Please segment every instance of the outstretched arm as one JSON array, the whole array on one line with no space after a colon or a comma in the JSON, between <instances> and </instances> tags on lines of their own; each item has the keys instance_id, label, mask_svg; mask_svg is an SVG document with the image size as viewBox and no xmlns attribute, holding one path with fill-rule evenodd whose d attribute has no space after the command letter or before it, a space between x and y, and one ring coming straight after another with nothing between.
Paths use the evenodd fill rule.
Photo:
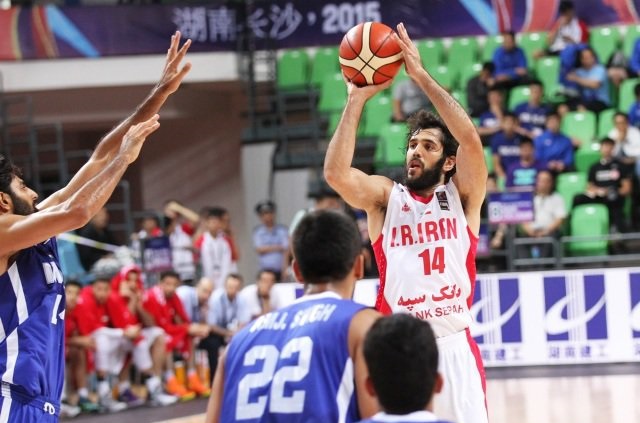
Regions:
<instances>
[{"instance_id":1,"label":"outstretched arm","mask_svg":"<svg viewBox=\"0 0 640 423\"><path fill-rule=\"evenodd\" d=\"M58 234L84 226L107 202L124 173L130 164L135 161L146 138L159 127L158 116L156 115L150 119L132 127L125 135L119 150L113 159L98 174L85 184L67 200L59 204L26 216L11 214L0 215L0 257L4 257L44 241Z\"/></svg>"},{"instance_id":2,"label":"outstretched arm","mask_svg":"<svg viewBox=\"0 0 640 423\"><path fill-rule=\"evenodd\" d=\"M212 385L212 391L208 403L205 423L219 423L222 407L222 403L224 392L224 369L226 358L226 349L219 360Z\"/></svg>"},{"instance_id":3,"label":"outstretched arm","mask_svg":"<svg viewBox=\"0 0 640 423\"><path fill-rule=\"evenodd\" d=\"M398 41L403 51L406 69L408 74L425 93L432 103L455 139L459 142L459 146L456 158L456 173L453 178L461 198L469 226L474 233L478 235L480 220L479 211L485 196L487 172L482 144L476 128L466 112L452 96L435 81L423 66L417 49L409 37L402 22L398 27Z\"/></svg>"},{"instance_id":4,"label":"outstretched arm","mask_svg":"<svg viewBox=\"0 0 640 423\"><path fill-rule=\"evenodd\" d=\"M192 41L188 39L179 50L180 33L176 32L171 39L171 44L168 50L162 76L147 98L138 106L134 112L106 135L99 143L88 161L71 180L69 184L38 204L39 209L43 210L63 202L101 171L115 156L118 152L124 135L132 126L149 119L159 111L166 101L168 97L178 89L182 81L191 68L191 64L187 63L179 68Z\"/></svg>"},{"instance_id":5,"label":"outstretched arm","mask_svg":"<svg viewBox=\"0 0 640 423\"><path fill-rule=\"evenodd\" d=\"M350 205L355 208L365 210L370 218L370 235L372 240L376 239L382 228L383 219L376 218L376 214L382 214L393 184L391 180L383 176L369 175L351 166L354 157L357 129L366 101L380 91L388 87L391 81L384 84L367 86L360 88L347 81L348 93L347 103L339 123L327 149L324 165L324 177L328 184Z\"/></svg>"}]
</instances>

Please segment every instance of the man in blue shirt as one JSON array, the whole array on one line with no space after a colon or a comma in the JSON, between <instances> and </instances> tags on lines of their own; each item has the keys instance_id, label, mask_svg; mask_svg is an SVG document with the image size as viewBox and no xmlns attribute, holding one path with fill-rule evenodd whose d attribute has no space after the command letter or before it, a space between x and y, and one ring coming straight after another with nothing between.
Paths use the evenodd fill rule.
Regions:
<instances>
[{"instance_id":1,"label":"man in blue shirt","mask_svg":"<svg viewBox=\"0 0 640 423\"><path fill-rule=\"evenodd\" d=\"M396 314L381 318L373 325L367 334L364 345L364 355L369 371L367 387L370 392L377 397L383 411L360 423L444 423L433 414L433 397L441 391L444 381L438 370L438 350L434 334L428 322L419 320L407 314ZM399 339L402 343L402 348L398 348Z\"/></svg>"},{"instance_id":2,"label":"man in blue shirt","mask_svg":"<svg viewBox=\"0 0 640 423\"><path fill-rule=\"evenodd\" d=\"M286 261L289 244L289 236L288 229L284 225L276 224L275 219L276 208L274 203L270 201L265 201L256 205L256 211L262 223L254 229L253 236L253 241L255 249L259 256L259 262L260 270L269 270L275 273L278 281L281 280L281 276L285 273L288 266Z\"/></svg>"},{"instance_id":3,"label":"man in blue shirt","mask_svg":"<svg viewBox=\"0 0 640 423\"><path fill-rule=\"evenodd\" d=\"M502 124L502 130L492 136L491 143L491 147L494 166L494 170L498 178L505 179L507 169L513 164L518 162L520 157L520 148L519 146L522 136L517 133L518 129L518 121L516 116L512 113L508 112L504 116Z\"/></svg>"},{"instance_id":4,"label":"man in blue shirt","mask_svg":"<svg viewBox=\"0 0 640 423\"><path fill-rule=\"evenodd\" d=\"M602 64L598 63L597 58L593 50L588 46L579 51L579 67L566 75L566 79L578 85L579 94L577 98L570 99L568 103L573 110L578 109L578 110L587 109L597 113L609 107L610 103L609 90L609 82L606 69Z\"/></svg>"},{"instance_id":5,"label":"man in blue shirt","mask_svg":"<svg viewBox=\"0 0 640 423\"><path fill-rule=\"evenodd\" d=\"M502 88L509 88L517 85L526 84L528 81L527 60L523 50L516 45L514 31L505 31L502 33L503 39L503 45L495 50L493 57L495 68L494 76L495 78L495 86Z\"/></svg>"},{"instance_id":6,"label":"man in blue shirt","mask_svg":"<svg viewBox=\"0 0 640 423\"><path fill-rule=\"evenodd\" d=\"M356 281L363 276L363 260L360 233L354 220L342 213L331 211L315 211L308 214L300 221L292 237L294 259L293 268L297 278L307 284L307 294L288 306L261 316L237 333L219 362L207 412L206 423L243 421L248 423L269 422L354 422L374 414L378 408L374 398L365 389L367 372L362 353L365 334L379 316L378 312L351 301Z\"/></svg>"},{"instance_id":7,"label":"man in blue shirt","mask_svg":"<svg viewBox=\"0 0 640 423\"><path fill-rule=\"evenodd\" d=\"M159 127L157 113L169 96L178 89L182 80L190 68L189 64L179 68L190 44L189 40L179 50L180 34L176 33L172 39L161 79L151 93L135 111L101 140L87 162L66 186L39 203L37 194L28 187L22 179L19 170L4 157L0 155L0 374L2 379L0 393L0 421L15 423L56 423L60 414L60 401L63 385L65 359L64 354L64 342L65 294L63 277L60 268L55 235L83 227L105 205L127 169L138 157L146 138Z\"/></svg>"},{"instance_id":8,"label":"man in blue shirt","mask_svg":"<svg viewBox=\"0 0 640 423\"><path fill-rule=\"evenodd\" d=\"M534 142L536 159L548 169L555 174L571 170L574 164L574 149L572 141L569 137L560 132L560 116L555 112L548 114L546 125L547 130L539 136L535 138Z\"/></svg>"},{"instance_id":9,"label":"man in blue shirt","mask_svg":"<svg viewBox=\"0 0 640 423\"><path fill-rule=\"evenodd\" d=\"M545 167L535 160L535 151L533 141L529 138L522 138L519 143L520 151L520 158L518 162L512 164L507 170L505 186L508 190L514 190L533 191L535 186L537 173Z\"/></svg>"},{"instance_id":10,"label":"man in blue shirt","mask_svg":"<svg viewBox=\"0 0 640 423\"><path fill-rule=\"evenodd\" d=\"M530 82L529 87L530 93L528 101L517 105L514 109L513 112L518 118L521 127L527 131L530 138L534 138L542 133L545 129L545 125L547 114L551 111L550 107L542 102L544 92L542 83L536 79Z\"/></svg>"}]
</instances>

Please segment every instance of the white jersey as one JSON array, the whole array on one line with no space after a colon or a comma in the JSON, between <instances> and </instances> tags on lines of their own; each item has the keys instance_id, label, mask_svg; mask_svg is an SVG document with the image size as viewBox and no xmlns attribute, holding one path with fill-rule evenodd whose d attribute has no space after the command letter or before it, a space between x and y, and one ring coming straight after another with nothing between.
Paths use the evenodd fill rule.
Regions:
<instances>
[{"instance_id":1,"label":"white jersey","mask_svg":"<svg viewBox=\"0 0 640 423\"><path fill-rule=\"evenodd\" d=\"M446 185L438 186L430 198L422 198L409 191L407 187L395 183L389 198L382 233L373 245L381 276L376 308L384 314L403 312L411 314L418 318L429 321L437 337L442 337L465 330L472 321L470 309L475 281L475 260L477 237L469 230L457 188L451 179Z\"/></svg>"}]
</instances>

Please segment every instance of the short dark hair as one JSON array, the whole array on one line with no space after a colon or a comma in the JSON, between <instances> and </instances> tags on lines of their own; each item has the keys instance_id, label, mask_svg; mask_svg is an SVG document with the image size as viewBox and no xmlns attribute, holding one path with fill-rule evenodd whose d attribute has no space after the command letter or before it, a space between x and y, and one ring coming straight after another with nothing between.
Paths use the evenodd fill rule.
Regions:
<instances>
[{"instance_id":1,"label":"short dark hair","mask_svg":"<svg viewBox=\"0 0 640 423\"><path fill-rule=\"evenodd\" d=\"M617 117L623 117L628 123L629 119L628 114L620 111L616 111L614 114L613 118L615 119Z\"/></svg>"},{"instance_id":2,"label":"short dark hair","mask_svg":"<svg viewBox=\"0 0 640 423\"><path fill-rule=\"evenodd\" d=\"M411 138L417 131L432 128L436 128L440 129L443 135L441 141L443 145L443 157L456 156L459 144L452 135L449 129L441 119L440 117L431 112L420 110L419 111L410 116L407 121L408 129L407 141L409 141ZM454 175L456 171L455 165L453 168L445 173L445 182L448 182L450 178Z\"/></svg>"},{"instance_id":3,"label":"short dark hair","mask_svg":"<svg viewBox=\"0 0 640 423\"><path fill-rule=\"evenodd\" d=\"M213 217L216 218L221 219L227 214L227 210L221 207L208 207L206 211L206 217L209 218Z\"/></svg>"},{"instance_id":4,"label":"short dark hair","mask_svg":"<svg viewBox=\"0 0 640 423\"><path fill-rule=\"evenodd\" d=\"M503 118L511 118L515 120L518 120L518 117L514 112L508 111L504 113Z\"/></svg>"},{"instance_id":5,"label":"short dark hair","mask_svg":"<svg viewBox=\"0 0 640 423\"><path fill-rule=\"evenodd\" d=\"M75 286L82 290L83 286L78 280L75 279L65 280L65 286L67 287L71 286Z\"/></svg>"},{"instance_id":6,"label":"short dark hair","mask_svg":"<svg viewBox=\"0 0 640 423\"><path fill-rule=\"evenodd\" d=\"M614 145L617 143L614 140L608 137L605 137L600 140L600 144L609 144Z\"/></svg>"},{"instance_id":7,"label":"short dark hair","mask_svg":"<svg viewBox=\"0 0 640 423\"><path fill-rule=\"evenodd\" d=\"M297 226L292 237L293 253L304 282L311 284L317 284L343 280L352 269L355 261L361 252L361 236L355 221L343 213L325 210L317 210L305 215Z\"/></svg>"},{"instance_id":8,"label":"short dark hair","mask_svg":"<svg viewBox=\"0 0 640 423\"><path fill-rule=\"evenodd\" d=\"M21 177L21 170L16 166L11 163L4 155L0 154L0 191L9 194L13 194L13 192L10 185L14 178L15 177Z\"/></svg>"},{"instance_id":9,"label":"short dark hair","mask_svg":"<svg viewBox=\"0 0 640 423\"><path fill-rule=\"evenodd\" d=\"M277 282L278 278L278 276L276 272L274 270L266 269L262 269L258 271L256 275L256 279L259 279L262 275L264 273L268 273L274 276L274 278Z\"/></svg>"},{"instance_id":10,"label":"short dark hair","mask_svg":"<svg viewBox=\"0 0 640 423\"><path fill-rule=\"evenodd\" d=\"M111 282L109 278L105 275L96 275L96 277L91 283L91 285L93 285L97 283L104 282L110 284L111 284Z\"/></svg>"},{"instance_id":11,"label":"short dark hair","mask_svg":"<svg viewBox=\"0 0 640 423\"><path fill-rule=\"evenodd\" d=\"M513 39L515 40L515 32L512 30L503 30L501 33L502 36L509 36Z\"/></svg>"},{"instance_id":12,"label":"short dark hair","mask_svg":"<svg viewBox=\"0 0 640 423\"><path fill-rule=\"evenodd\" d=\"M165 270L167 271L162 271L160 274L160 278L158 279L163 280L164 278L171 277L176 278L181 281L181 279L178 273L173 270Z\"/></svg>"},{"instance_id":13,"label":"short dark hair","mask_svg":"<svg viewBox=\"0 0 640 423\"><path fill-rule=\"evenodd\" d=\"M538 86L542 88L544 88L544 86L542 82L538 79L534 79L536 78L529 80L529 85L532 86Z\"/></svg>"},{"instance_id":14,"label":"short dark hair","mask_svg":"<svg viewBox=\"0 0 640 423\"><path fill-rule=\"evenodd\" d=\"M244 283L244 279L242 275L238 273L229 273L225 278L225 282L230 279L236 279L240 281L242 283Z\"/></svg>"},{"instance_id":15,"label":"short dark hair","mask_svg":"<svg viewBox=\"0 0 640 423\"><path fill-rule=\"evenodd\" d=\"M565 0L564 0L560 2L559 7L559 13L562 14L563 14L568 11L573 10L574 10L574 6L573 1Z\"/></svg>"},{"instance_id":16,"label":"short dark hair","mask_svg":"<svg viewBox=\"0 0 640 423\"><path fill-rule=\"evenodd\" d=\"M491 61L487 61L482 64L482 70L484 70L489 71L492 75L495 70L495 64Z\"/></svg>"},{"instance_id":17,"label":"short dark hair","mask_svg":"<svg viewBox=\"0 0 640 423\"><path fill-rule=\"evenodd\" d=\"M395 314L381 318L374 323L365 337L363 353L377 397L384 411L391 414L404 414L424 410L431 399L437 378L438 366L438 349L433 331L430 324L407 314Z\"/></svg>"},{"instance_id":18,"label":"short dark hair","mask_svg":"<svg viewBox=\"0 0 640 423\"><path fill-rule=\"evenodd\" d=\"M532 139L528 137L521 137L519 143L520 146L524 145L522 144L527 144L533 146L534 146L534 143Z\"/></svg>"}]
</instances>

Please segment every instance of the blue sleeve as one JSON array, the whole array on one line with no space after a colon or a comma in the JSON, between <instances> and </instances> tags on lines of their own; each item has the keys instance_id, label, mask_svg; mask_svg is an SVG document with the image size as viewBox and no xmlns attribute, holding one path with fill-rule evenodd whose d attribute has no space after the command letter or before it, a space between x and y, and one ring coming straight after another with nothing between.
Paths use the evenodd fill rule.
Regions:
<instances>
[{"instance_id":1,"label":"blue sleeve","mask_svg":"<svg viewBox=\"0 0 640 423\"><path fill-rule=\"evenodd\" d=\"M637 74L640 70L640 38L635 42L634 46L630 60L630 64L629 64L632 70Z\"/></svg>"},{"instance_id":2,"label":"blue sleeve","mask_svg":"<svg viewBox=\"0 0 640 423\"><path fill-rule=\"evenodd\" d=\"M500 47L495 50L493 57L493 60L495 67L494 75L497 76L507 74L509 75L513 72L509 72L509 70L504 67L503 59L505 54L504 48Z\"/></svg>"},{"instance_id":3,"label":"blue sleeve","mask_svg":"<svg viewBox=\"0 0 640 423\"><path fill-rule=\"evenodd\" d=\"M640 125L640 120L637 114L637 111L639 104L638 102L634 102L631 106L628 113L629 121L630 124L634 126L638 126L639 123Z\"/></svg>"},{"instance_id":4,"label":"blue sleeve","mask_svg":"<svg viewBox=\"0 0 640 423\"><path fill-rule=\"evenodd\" d=\"M571 142L571 139L565 136L564 139L566 143L566 147L563 156L563 162L565 166L569 166L573 165L574 161L574 153L573 146Z\"/></svg>"},{"instance_id":5,"label":"blue sleeve","mask_svg":"<svg viewBox=\"0 0 640 423\"><path fill-rule=\"evenodd\" d=\"M221 312L220 301L217 300L221 297L215 294L211 296L208 303L209 309L207 315L207 325L214 325L221 326L222 319Z\"/></svg>"},{"instance_id":6,"label":"blue sleeve","mask_svg":"<svg viewBox=\"0 0 640 423\"><path fill-rule=\"evenodd\" d=\"M490 140L492 154L498 154L498 150L501 144L501 140L499 138L500 132L498 132L491 137L491 142Z\"/></svg>"},{"instance_id":7,"label":"blue sleeve","mask_svg":"<svg viewBox=\"0 0 640 423\"><path fill-rule=\"evenodd\" d=\"M258 227L254 230L253 235L253 243L254 247L259 248L257 247L262 247L263 245L260 235L260 227Z\"/></svg>"},{"instance_id":8,"label":"blue sleeve","mask_svg":"<svg viewBox=\"0 0 640 423\"><path fill-rule=\"evenodd\" d=\"M543 148L540 144L542 143L542 139L545 135L547 133L543 133L537 137L533 140L534 144L535 159L540 162L543 163L545 168L546 168L546 159L542 153Z\"/></svg>"}]
</instances>

